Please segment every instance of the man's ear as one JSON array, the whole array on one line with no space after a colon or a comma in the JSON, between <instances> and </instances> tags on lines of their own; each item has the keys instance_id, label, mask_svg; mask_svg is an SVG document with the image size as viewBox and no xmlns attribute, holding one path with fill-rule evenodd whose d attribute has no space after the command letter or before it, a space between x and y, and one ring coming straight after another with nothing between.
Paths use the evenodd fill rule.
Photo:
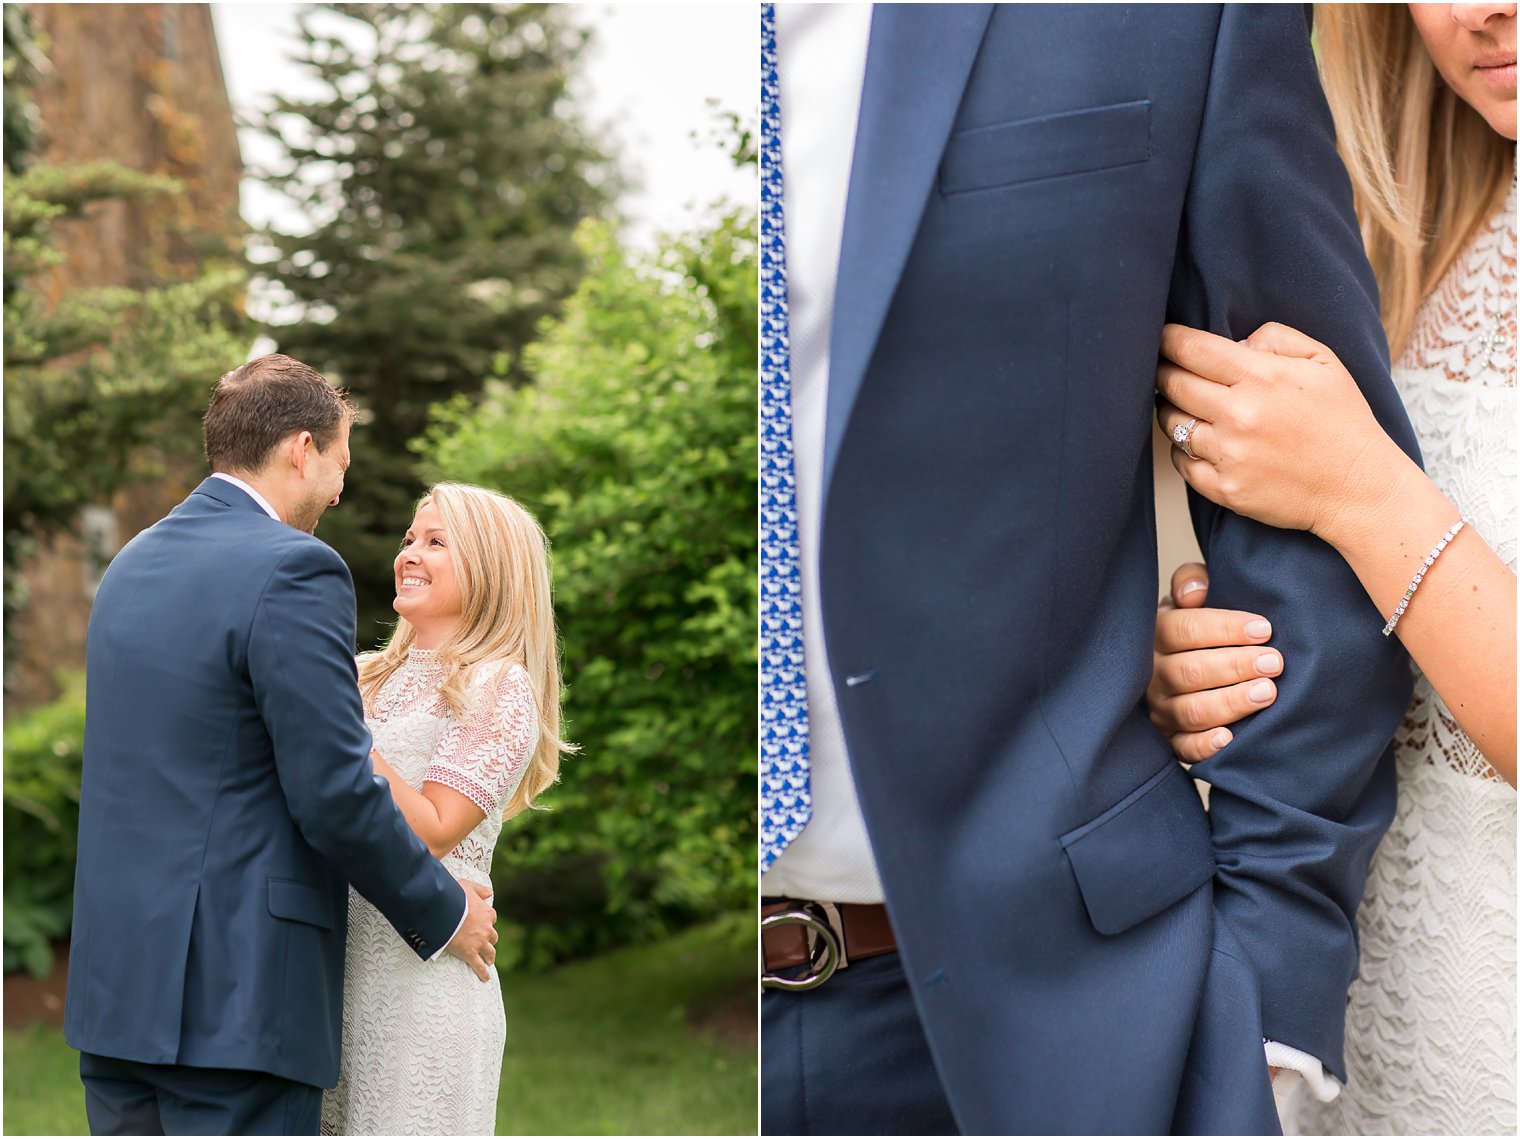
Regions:
<instances>
[{"instance_id":1,"label":"man's ear","mask_svg":"<svg viewBox=\"0 0 1520 1139\"><path fill-rule=\"evenodd\" d=\"M311 447L314 443L314 437L310 431L302 431L291 436L287 448L287 454L292 467L301 477L305 476L308 459L311 453Z\"/></svg>"}]
</instances>

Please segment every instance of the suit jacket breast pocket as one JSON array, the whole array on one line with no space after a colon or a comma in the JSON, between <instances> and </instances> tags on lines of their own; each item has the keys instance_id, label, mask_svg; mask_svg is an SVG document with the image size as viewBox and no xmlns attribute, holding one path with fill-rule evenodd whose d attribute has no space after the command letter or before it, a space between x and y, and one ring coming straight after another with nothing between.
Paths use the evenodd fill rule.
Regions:
<instances>
[{"instance_id":1,"label":"suit jacket breast pocket","mask_svg":"<svg viewBox=\"0 0 1520 1139\"><path fill-rule=\"evenodd\" d=\"M1148 161L1150 149L1150 100L1137 101L1029 118L965 130L950 136L939 170L939 192L947 196L1069 175L1086 173Z\"/></svg>"}]
</instances>

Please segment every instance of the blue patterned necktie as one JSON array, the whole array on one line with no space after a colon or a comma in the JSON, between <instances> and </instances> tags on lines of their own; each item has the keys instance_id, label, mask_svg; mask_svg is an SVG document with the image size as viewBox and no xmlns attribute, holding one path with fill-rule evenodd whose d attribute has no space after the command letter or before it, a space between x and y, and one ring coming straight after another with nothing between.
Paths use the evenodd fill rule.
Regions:
<instances>
[{"instance_id":1,"label":"blue patterned necktie","mask_svg":"<svg viewBox=\"0 0 1520 1139\"><path fill-rule=\"evenodd\" d=\"M779 107L774 4L762 4L760 284L761 486L760 634L761 656L761 866L762 874L801 831L811 816L800 569L793 452Z\"/></svg>"}]
</instances>

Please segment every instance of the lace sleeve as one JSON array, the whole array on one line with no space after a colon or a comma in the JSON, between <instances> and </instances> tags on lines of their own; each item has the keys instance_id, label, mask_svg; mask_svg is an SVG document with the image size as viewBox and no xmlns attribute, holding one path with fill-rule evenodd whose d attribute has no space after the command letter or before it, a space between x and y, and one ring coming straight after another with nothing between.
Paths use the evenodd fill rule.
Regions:
<instances>
[{"instance_id":1,"label":"lace sleeve","mask_svg":"<svg viewBox=\"0 0 1520 1139\"><path fill-rule=\"evenodd\" d=\"M497 672L491 683L483 685L466 717L453 721L443 734L424 775L424 781L439 783L465 795L488 814L511 794L527 768L538 738L537 706L525 671L514 663Z\"/></svg>"}]
</instances>

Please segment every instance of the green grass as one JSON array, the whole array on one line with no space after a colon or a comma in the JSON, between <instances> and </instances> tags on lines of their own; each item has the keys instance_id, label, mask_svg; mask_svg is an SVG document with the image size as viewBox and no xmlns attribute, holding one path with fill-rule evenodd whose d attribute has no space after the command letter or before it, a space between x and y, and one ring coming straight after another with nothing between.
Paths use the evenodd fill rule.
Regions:
<instances>
[{"instance_id":1,"label":"green grass","mask_svg":"<svg viewBox=\"0 0 1520 1139\"><path fill-rule=\"evenodd\" d=\"M675 1135L756 1133L757 1069L755 1044L740 1028L754 1019L754 950L749 915L734 915L659 943L627 949L544 973L503 976L507 1022L507 1042L497 1120L497 1134L572 1134ZM51 1028L4 1032L4 1129L6 1134L87 1134L77 1056Z\"/></svg>"},{"instance_id":2,"label":"green grass","mask_svg":"<svg viewBox=\"0 0 1520 1139\"><path fill-rule=\"evenodd\" d=\"M66 1045L60 1032L41 1025L34 1025L24 1030L5 1030L4 1035L3 1075L4 1099L4 1127L7 1134L49 1135L82 1135L88 1132L78 1071L79 1054Z\"/></svg>"},{"instance_id":3,"label":"green grass","mask_svg":"<svg viewBox=\"0 0 1520 1139\"><path fill-rule=\"evenodd\" d=\"M692 1025L720 1007L741 1007L753 1027L757 1013L753 920L747 912L682 934L675 939L569 965L545 975L509 975L503 979L507 1020L507 1043L497 1121L497 1134L750 1135L757 1134L757 1053L754 1041L725 1040Z\"/></svg>"}]
</instances>

